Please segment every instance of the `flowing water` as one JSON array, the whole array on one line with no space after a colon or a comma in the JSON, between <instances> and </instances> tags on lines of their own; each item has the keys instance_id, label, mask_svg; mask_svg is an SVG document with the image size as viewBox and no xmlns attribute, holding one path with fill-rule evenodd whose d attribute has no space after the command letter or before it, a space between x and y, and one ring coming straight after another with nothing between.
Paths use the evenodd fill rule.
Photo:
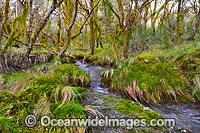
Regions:
<instances>
[{"instance_id":1,"label":"flowing water","mask_svg":"<svg viewBox=\"0 0 200 133\"><path fill-rule=\"evenodd\" d=\"M157 112L166 118L174 118L176 121L176 127L174 128L184 128L188 129L194 133L200 133L200 105L190 103L186 104L181 104L171 103L169 104L162 104L160 108L150 108L153 110Z\"/></svg>"},{"instance_id":2,"label":"flowing water","mask_svg":"<svg viewBox=\"0 0 200 133\"><path fill-rule=\"evenodd\" d=\"M86 97L86 98L84 102L85 105L91 105L95 106L100 107L101 113L112 118L128 118L129 116L120 113L112 107L116 104L115 100L123 100L124 98L118 94L114 93L110 93L107 88L101 87L100 76L100 74L104 71L108 70L110 68L106 68L98 66L89 66L78 61L77 60L76 64L80 69L85 71L89 73L90 75L91 81L89 89L93 91L85 93ZM172 103L170 104L162 104L161 107L157 108L153 107L148 107L152 110L158 112L158 113L166 118L175 118L176 122L176 125L174 129L178 129L183 128L187 129L193 132L194 133L200 133L200 105L194 104L176 104ZM109 132L123 132L125 131L121 129L105 129L101 129L107 132L111 131Z\"/></svg>"}]
</instances>

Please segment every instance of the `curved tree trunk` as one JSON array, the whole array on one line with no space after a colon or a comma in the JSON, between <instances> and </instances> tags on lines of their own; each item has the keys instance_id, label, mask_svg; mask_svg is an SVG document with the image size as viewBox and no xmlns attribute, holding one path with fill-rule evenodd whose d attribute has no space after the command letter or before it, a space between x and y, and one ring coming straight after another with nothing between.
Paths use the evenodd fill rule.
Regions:
<instances>
[{"instance_id":1,"label":"curved tree trunk","mask_svg":"<svg viewBox=\"0 0 200 133\"><path fill-rule=\"evenodd\" d=\"M57 0L53 0L52 6L51 7L49 11L42 21L40 23L36 29L34 33L34 35L30 42L30 43L27 49L26 55L28 58L32 50L34 44L36 40L39 35L39 34L46 24L49 19L49 18L52 13L56 8Z\"/></svg>"}]
</instances>

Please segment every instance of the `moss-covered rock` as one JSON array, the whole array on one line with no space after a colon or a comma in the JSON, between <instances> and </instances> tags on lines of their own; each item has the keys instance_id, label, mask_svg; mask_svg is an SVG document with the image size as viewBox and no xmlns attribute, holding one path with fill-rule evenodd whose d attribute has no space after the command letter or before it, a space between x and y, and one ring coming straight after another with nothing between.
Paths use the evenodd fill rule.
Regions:
<instances>
[{"instance_id":1,"label":"moss-covered rock","mask_svg":"<svg viewBox=\"0 0 200 133\"><path fill-rule=\"evenodd\" d=\"M149 124L151 119L163 119L164 117L157 113L157 112L146 109L143 108L143 106L135 102L136 103L134 103L129 100L122 100L120 101L119 101L117 105L116 104L115 109L120 111L121 113L128 114L128 115L138 119L145 119L147 124Z\"/></svg>"},{"instance_id":2,"label":"moss-covered rock","mask_svg":"<svg viewBox=\"0 0 200 133\"><path fill-rule=\"evenodd\" d=\"M121 100L115 107L115 109L120 111L122 113L128 114L132 116L136 116L137 114L142 112L143 110L143 106L139 105L141 104L131 102L130 100Z\"/></svg>"}]
</instances>

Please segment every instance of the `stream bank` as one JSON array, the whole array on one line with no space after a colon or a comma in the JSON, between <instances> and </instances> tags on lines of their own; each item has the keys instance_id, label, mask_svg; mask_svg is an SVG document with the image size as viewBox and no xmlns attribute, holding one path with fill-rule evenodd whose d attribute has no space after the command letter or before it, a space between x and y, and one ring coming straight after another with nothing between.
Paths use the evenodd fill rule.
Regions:
<instances>
[{"instance_id":1,"label":"stream bank","mask_svg":"<svg viewBox=\"0 0 200 133\"><path fill-rule=\"evenodd\" d=\"M92 91L84 93L85 97L84 100L83 105L90 105L94 106L105 116L109 116L109 118L130 118L130 116L126 114L124 114L115 109L115 105L121 101L126 99L122 97L122 96L116 93L110 93L106 87L102 87L101 85L100 78L100 74L104 71L111 69L98 66L90 66L80 62L78 61L74 64L76 65L82 70L83 70L90 74L91 81L90 85L91 85L88 89ZM157 112L166 118L175 118L176 120L176 126L174 127L174 132L181 132L188 131L183 129L185 128L195 133L199 131L200 127L200 111L198 105L194 106L194 105L189 106L189 104L179 105L173 104L169 104L167 105L163 105L162 104L160 108L150 107L143 107L149 109L150 109ZM120 128L98 127L100 128L95 128L91 129L91 131L100 132L130 132L130 130L124 129L125 128ZM162 131L157 131L153 129L150 129L146 128L146 131L151 132L149 131L158 132L164 132ZM131 132L134 132L139 131L143 132L142 130L138 129L131 130ZM179 131L175 131L175 130L179 129Z\"/></svg>"}]
</instances>

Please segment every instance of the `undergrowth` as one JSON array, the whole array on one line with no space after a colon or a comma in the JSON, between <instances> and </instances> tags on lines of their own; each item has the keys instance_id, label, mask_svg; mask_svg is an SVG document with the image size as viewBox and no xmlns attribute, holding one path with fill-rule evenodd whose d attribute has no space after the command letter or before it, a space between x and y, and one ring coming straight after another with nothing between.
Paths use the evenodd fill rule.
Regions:
<instances>
[{"instance_id":1,"label":"undergrowth","mask_svg":"<svg viewBox=\"0 0 200 133\"><path fill-rule=\"evenodd\" d=\"M178 103L179 99L178 95L188 97L190 100L191 96L191 91L187 88L191 88L190 83L186 76L184 75L182 71L178 69L171 63L163 59L153 55L149 54L141 54L133 58L131 58L124 63L121 67L121 68L116 69L114 72L110 71L111 72L105 72L101 75L103 80L104 77L105 79L105 74L109 76L107 76L108 81L112 80L110 90L111 91L117 92L129 98L135 99L133 100L140 102L154 103L163 102L169 99L173 101L177 101Z\"/></svg>"},{"instance_id":2,"label":"undergrowth","mask_svg":"<svg viewBox=\"0 0 200 133\"><path fill-rule=\"evenodd\" d=\"M86 118L87 114L87 110L79 104L79 99L83 98L82 92L87 91L87 89L83 88L88 86L90 82L90 78L89 74L81 70L73 64L65 64L57 66L52 67L53 63L51 65L47 64L48 65L35 66L35 67L23 72L18 72L11 74L6 74L3 76L5 88L1 90L0 97L0 109L0 120L1 126L0 131L11 132L40 132L45 129L42 129L40 124L35 127L37 128L29 128L24 125L24 120L27 115L33 114L39 118L44 115L48 115L52 118L77 118L77 116L80 118ZM85 131L85 127L69 127L61 128L47 127L46 129L51 132L71 131L76 132L81 132ZM45 67L45 70L42 69Z\"/></svg>"}]
</instances>

